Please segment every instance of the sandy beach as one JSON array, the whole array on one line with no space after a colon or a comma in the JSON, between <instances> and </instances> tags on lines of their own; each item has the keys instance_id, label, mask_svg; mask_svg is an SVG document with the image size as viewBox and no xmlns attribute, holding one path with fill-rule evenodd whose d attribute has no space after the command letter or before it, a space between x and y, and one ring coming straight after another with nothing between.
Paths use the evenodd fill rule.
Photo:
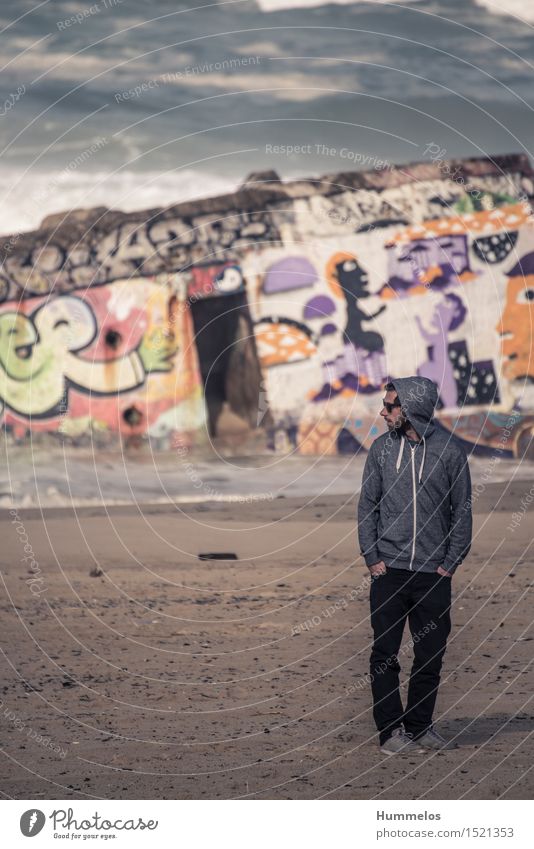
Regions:
<instances>
[{"instance_id":1,"label":"sandy beach","mask_svg":"<svg viewBox=\"0 0 534 849\"><path fill-rule=\"evenodd\" d=\"M271 499L227 502L116 504L112 506L6 506L2 513L2 722L5 755L2 788L4 798L227 799L527 799L532 797L534 744L532 587L530 464L522 464L522 479L489 482L480 487L474 505L475 530L471 554L455 575L453 586L453 631L449 641L435 717L437 727L461 745L456 751L387 759L378 749L367 676L370 641L367 570L357 552L355 514L359 476L353 494L320 494L321 486L309 487L314 494L283 497L273 485ZM405 682L413 656L407 630L400 658ZM234 552L238 560L198 560L201 552ZM266 473L258 476L258 491L265 490Z\"/></svg>"},{"instance_id":2,"label":"sandy beach","mask_svg":"<svg viewBox=\"0 0 534 849\"><path fill-rule=\"evenodd\" d=\"M2 197L0 214L0 721L4 838L9 849L28 838L149 840L233 849L340 848L349 833L359 849L381 840L444 840L458 849L471 837L506 837L507 847L531 846L528 802L534 798L534 127L533 114L534 0L92 0L2 4L3 88L0 105ZM412 683L404 737L394 685L398 612L409 609L415 633L406 626L398 655L404 711L416 643L426 633ZM453 750L427 731L435 674L449 627L447 577L469 546L471 501L474 527L469 554L452 577L452 617L433 722ZM373 585L373 683L371 677L370 573L360 553L357 510L366 460L360 534L368 561L383 558L389 568ZM220 801L310 801L297 811L261 806L264 823L250 804L227 824ZM412 582L392 568L400 563L429 571ZM314 801L345 800L332 818Z\"/></svg>"}]
</instances>

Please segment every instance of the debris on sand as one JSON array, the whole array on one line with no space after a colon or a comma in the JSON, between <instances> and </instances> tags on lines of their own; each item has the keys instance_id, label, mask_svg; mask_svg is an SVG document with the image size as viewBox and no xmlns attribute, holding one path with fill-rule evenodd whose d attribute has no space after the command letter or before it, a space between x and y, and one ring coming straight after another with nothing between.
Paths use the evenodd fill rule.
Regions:
<instances>
[{"instance_id":1,"label":"debris on sand","mask_svg":"<svg viewBox=\"0 0 534 849\"><path fill-rule=\"evenodd\" d=\"M198 560L238 560L237 555L233 552L209 552L207 553L198 553Z\"/></svg>"}]
</instances>

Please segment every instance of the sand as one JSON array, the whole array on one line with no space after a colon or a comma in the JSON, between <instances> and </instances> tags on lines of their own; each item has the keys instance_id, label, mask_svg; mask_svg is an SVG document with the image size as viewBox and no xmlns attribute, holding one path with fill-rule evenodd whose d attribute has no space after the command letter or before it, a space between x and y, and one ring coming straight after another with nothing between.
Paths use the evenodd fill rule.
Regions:
<instances>
[{"instance_id":1,"label":"sand","mask_svg":"<svg viewBox=\"0 0 534 849\"><path fill-rule=\"evenodd\" d=\"M529 799L534 790L533 617L533 559L529 511L512 531L511 516L531 488L528 479L509 484L489 482L475 501L475 535L472 551L453 579L453 629L446 654L435 716L436 727L461 743L456 751L389 758L380 753L371 713L371 693L365 681L370 647L367 571L356 551L355 494L271 499L246 503L211 503L36 509L2 511L2 689L0 713L4 750L1 790L6 798L227 799ZM198 561L199 551L236 552L237 561ZM404 688L412 656L407 631L401 655Z\"/></svg>"}]
</instances>

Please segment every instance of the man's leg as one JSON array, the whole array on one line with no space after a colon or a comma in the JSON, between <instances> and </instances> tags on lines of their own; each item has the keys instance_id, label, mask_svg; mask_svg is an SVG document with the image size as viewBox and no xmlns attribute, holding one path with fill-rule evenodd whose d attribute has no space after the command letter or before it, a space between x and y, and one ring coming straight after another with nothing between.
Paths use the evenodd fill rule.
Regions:
<instances>
[{"instance_id":1,"label":"man's leg","mask_svg":"<svg viewBox=\"0 0 534 849\"><path fill-rule=\"evenodd\" d=\"M404 728L416 739L424 734L432 725L432 718L438 691L442 662L446 647L447 639L451 629L450 607L451 601L451 579L434 573L421 573L414 575L411 587L411 608L408 615L409 625L414 647L414 659L409 682L407 706L404 718Z\"/></svg>"},{"instance_id":2,"label":"man's leg","mask_svg":"<svg viewBox=\"0 0 534 849\"><path fill-rule=\"evenodd\" d=\"M385 574L372 579L370 591L371 623L374 634L374 640L370 660L371 683L373 700L373 715L379 734L380 746L391 736L392 731L402 725L403 711L399 690L399 677L400 667L397 656L409 608L409 597L405 591L406 575L405 570L398 570L389 568Z\"/></svg>"}]
</instances>

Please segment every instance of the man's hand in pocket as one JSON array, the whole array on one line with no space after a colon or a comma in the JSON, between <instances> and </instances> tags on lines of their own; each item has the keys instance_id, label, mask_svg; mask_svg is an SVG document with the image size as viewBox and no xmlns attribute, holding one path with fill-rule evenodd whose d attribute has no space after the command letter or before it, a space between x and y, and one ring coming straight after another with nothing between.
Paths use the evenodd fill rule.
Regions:
<instances>
[{"instance_id":1,"label":"man's hand in pocket","mask_svg":"<svg viewBox=\"0 0 534 849\"><path fill-rule=\"evenodd\" d=\"M387 573L386 572L386 565L382 560L374 564L368 568L372 577L373 576Z\"/></svg>"}]
</instances>

